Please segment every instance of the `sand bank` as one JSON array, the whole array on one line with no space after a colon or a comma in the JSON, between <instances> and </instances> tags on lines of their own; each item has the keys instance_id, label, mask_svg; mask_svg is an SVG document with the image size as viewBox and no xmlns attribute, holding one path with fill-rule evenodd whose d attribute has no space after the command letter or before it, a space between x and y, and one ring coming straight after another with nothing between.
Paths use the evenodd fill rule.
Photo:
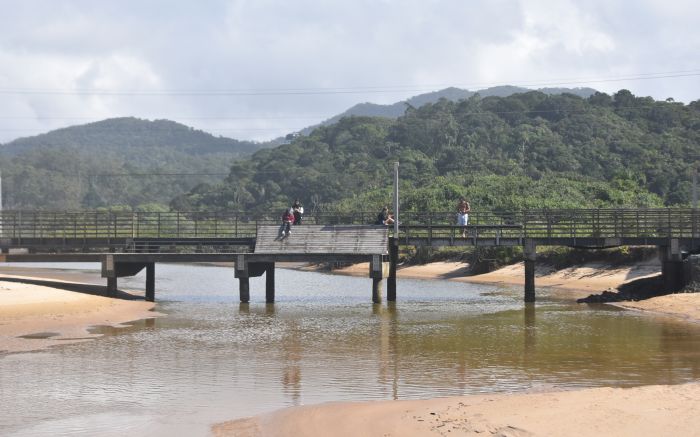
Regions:
<instances>
[{"instance_id":1,"label":"sand bank","mask_svg":"<svg viewBox=\"0 0 700 437\"><path fill-rule=\"evenodd\" d=\"M668 316L681 319L689 322L700 323L700 293L682 293L678 294L672 294L634 302L620 302L613 304L616 306L633 310L645 311L652 314Z\"/></svg>"},{"instance_id":2,"label":"sand bank","mask_svg":"<svg viewBox=\"0 0 700 437\"><path fill-rule=\"evenodd\" d=\"M673 435L700 436L700 383L692 383L678 386L649 386L623 389L615 388L600 388L561 392L508 395L481 395L414 401L384 401L360 403L335 403L291 408L254 418L228 422L213 426L214 436L243 436L310 437L314 436L357 437L372 437L475 436L479 435L516 436L654 436Z\"/></svg>"},{"instance_id":3,"label":"sand bank","mask_svg":"<svg viewBox=\"0 0 700 437\"><path fill-rule=\"evenodd\" d=\"M584 297L610 288L615 288L628 281L639 278L660 273L661 268L657 259L629 266L613 267L600 263L592 263L561 270L556 270L543 266L539 266L536 272L536 286L552 288L563 294L564 290L572 298ZM430 264L402 267L397 270L397 278L432 279L444 279L464 282L511 285L522 285L524 281L524 263L517 263L483 275L466 276L468 271L468 264L460 262L435 262ZM334 270L333 273L360 276L367 276L369 271L369 263L362 263L343 268Z\"/></svg>"},{"instance_id":4,"label":"sand bank","mask_svg":"<svg viewBox=\"0 0 700 437\"><path fill-rule=\"evenodd\" d=\"M151 311L155 304L141 300L128 300L126 294L122 294L122 298L112 298L99 295L26 283L0 281L0 352L16 352L40 350L56 345L86 341L100 335L89 333L88 329L93 326L104 325L117 326L130 321L156 317L162 314ZM101 287L66 283L66 287L84 288L99 293ZM55 285L61 281L50 281ZM10 279L23 280L15 277Z\"/></svg>"}]
</instances>

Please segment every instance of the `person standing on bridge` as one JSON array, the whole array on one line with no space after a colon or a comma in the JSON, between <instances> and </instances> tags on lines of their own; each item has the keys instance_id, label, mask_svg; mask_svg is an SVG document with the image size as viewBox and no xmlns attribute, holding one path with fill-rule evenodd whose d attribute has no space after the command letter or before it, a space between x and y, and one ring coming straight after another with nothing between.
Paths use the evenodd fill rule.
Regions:
<instances>
[{"instance_id":1,"label":"person standing on bridge","mask_svg":"<svg viewBox=\"0 0 700 437\"><path fill-rule=\"evenodd\" d=\"M464 239L467 235L467 228L470 210L470 205L468 201L463 197L461 197L458 204L457 209L457 224L462 227L462 231L461 235Z\"/></svg>"},{"instance_id":2,"label":"person standing on bridge","mask_svg":"<svg viewBox=\"0 0 700 437\"><path fill-rule=\"evenodd\" d=\"M303 215L304 211L304 209L299 200L300 199L296 199L293 204L292 206L294 218L294 220L293 224L296 225L300 225L302 222Z\"/></svg>"}]
</instances>

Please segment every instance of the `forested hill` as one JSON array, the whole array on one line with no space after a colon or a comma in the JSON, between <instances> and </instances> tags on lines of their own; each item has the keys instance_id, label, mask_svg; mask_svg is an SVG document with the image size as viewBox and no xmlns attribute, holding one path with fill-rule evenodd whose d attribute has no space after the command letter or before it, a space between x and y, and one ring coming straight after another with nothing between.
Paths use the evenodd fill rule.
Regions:
<instances>
[{"instance_id":1,"label":"forested hill","mask_svg":"<svg viewBox=\"0 0 700 437\"><path fill-rule=\"evenodd\" d=\"M133 118L116 118L57 130L37 136L15 140L0 147L0 166L2 170L3 206L7 208L52 209L76 209L118 204L135 205L151 203L167 204L172 198L186 192L198 184L222 179L220 175L227 173L233 160L248 155L266 145L219 137L167 120L150 121ZM165 176L173 173L187 173L181 177ZM210 176L190 176L198 173L210 173Z\"/></svg>"},{"instance_id":2,"label":"forested hill","mask_svg":"<svg viewBox=\"0 0 700 437\"><path fill-rule=\"evenodd\" d=\"M276 211L297 197L311 209L338 210L373 210L390 200L393 161L399 161L403 210L452 210L459 195L467 195L475 209L622 207L688 205L691 191L691 172L700 157L700 101L687 104L635 96L623 89L612 96L600 93L584 98L569 94L549 95L539 92L515 94L507 97L472 97L454 103L445 99L413 109L397 119L362 117L349 117L277 148L257 151L250 160L235 163L224 183L213 185L202 185L173 201L172 206L178 209L252 209Z\"/></svg>"},{"instance_id":3,"label":"forested hill","mask_svg":"<svg viewBox=\"0 0 700 437\"><path fill-rule=\"evenodd\" d=\"M261 148L261 144L220 137L216 137L208 133L168 120L159 120L151 121L129 117L109 119L102 121L59 129L47 133L27 138L21 138L0 146L0 152L4 155L14 155L34 149L47 147L58 148L75 147L86 151L95 150L101 153L117 152L121 153L128 149L134 148L141 150L163 147L193 155L212 153L224 153L241 156L251 153Z\"/></svg>"},{"instance_id":4,"label":"forested hill","mask_svg":"<svg viewBox=\"0 0 700 437\"><path fill-rule=\"evenodd\" d=\"M426 104L435 103L441 99L446 99L454 102L479 94L480 97L505 97L515 94L529 92L529 89L515 86L497 86L475 91L452 87L433 92L421 94L410 98L404 101L386 105L370 103L360 103L337 115L325 121L320 125L328 125L336 123L341 119L350 116L363 116L397 118L404 115L408 107L418 108ZM567 93L587 98L597 91L590 88L543 88L536 91L550 95ZM310 134L318 125L303 129L302 134Z\"/></svg>"}]
</instances>

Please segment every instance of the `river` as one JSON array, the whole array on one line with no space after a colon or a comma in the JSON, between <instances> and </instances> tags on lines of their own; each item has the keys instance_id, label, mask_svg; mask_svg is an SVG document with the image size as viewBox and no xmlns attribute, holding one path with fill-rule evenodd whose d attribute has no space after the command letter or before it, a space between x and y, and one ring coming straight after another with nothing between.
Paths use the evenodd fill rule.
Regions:
<instances>
[{"instance_id":1,"label":"river","mask_svg":"<svg viewBox=\"0 0 700 437\"><path fill-rule=\"evenodd\" d=\"M505 288L437 280L398 279L398 303L371 304L371 279L277 269L275 305L264 304L264 278L251 278L251 304L240 304L232 267L157 264L156 269L156 308L168 316L137 322L126 328L96 328L105 336L92 341L53 348L48 351L0 356L0 434L10 436L137 436L208 435L211 424L297 405L336 401L424 398L490 392L517 392L601 386L627 386L682 383L700 378L700 327L601 305L580 305L550 296L546 290L538 290L537 305L524 306L521 287ZM55 269L78 269L70 275L101 283L98 264L50 266ZM144 274L120 280L120 288L144 289Z\"/></svg>"}]
</instances>

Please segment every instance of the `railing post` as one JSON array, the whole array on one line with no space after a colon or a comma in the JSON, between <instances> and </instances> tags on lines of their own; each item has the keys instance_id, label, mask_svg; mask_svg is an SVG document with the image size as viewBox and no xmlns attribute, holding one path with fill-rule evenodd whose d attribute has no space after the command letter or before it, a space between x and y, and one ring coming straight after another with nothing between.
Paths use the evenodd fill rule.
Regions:
<instances>
[{"instance_id":1,"label":"railing post","mask_svg":"<svg viewBox=\"0 0 700 437\"><path fill-rule=\"evenodd\" d=\"M22 225L22 211L19 211L18 214L18 226L19 230L18 235L19 244L21 244L22 236L22 230L23 232Z\"/></svg>"},{"instance_id":2,"label":"railing post","mask_svg":"<svg viewBox=\"0 0 700 437\"><path fill-rule=\"evenodd\" d=\"M432 247L432 238L433 234L432 223L432 213L428 218L428 227L429 225L428 232L428 245Z\"/></svg>"},{"instance_id":3,"label":"railing post","mask_svg":"<svg viewBox=\"0 0 700 437\"><path fill-rule=\"evenodd\" d=\"M161 236L161 214L159 211L157 214L157 235L159 239Z\"/></svg>"}]
</instances>

